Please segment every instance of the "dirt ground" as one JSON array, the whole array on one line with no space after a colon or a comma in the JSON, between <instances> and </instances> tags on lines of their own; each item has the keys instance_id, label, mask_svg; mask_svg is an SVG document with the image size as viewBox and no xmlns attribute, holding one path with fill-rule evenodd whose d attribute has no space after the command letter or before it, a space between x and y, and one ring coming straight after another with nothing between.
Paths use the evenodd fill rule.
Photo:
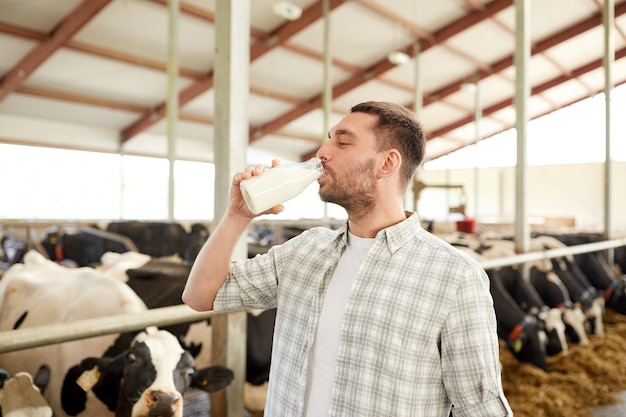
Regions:
<instances>
[{"instance_id":1,"label":"dirt ground","mask_svg":"<svg viewBox=\"0 0 626 417\"><path fill-rule=\"evenodd\" d=\"M605 337L591 337L591 342L588 346L571 345L568 354L548 358L549 371L545 372L531 365L517 361L508 350L501 349L501 359L503 366L503 388L516 417L594 417L589 407L618 403L620 400L616 392L626 390L626 317L606 309L605 314Z\"/></svg>"}]
</instances>

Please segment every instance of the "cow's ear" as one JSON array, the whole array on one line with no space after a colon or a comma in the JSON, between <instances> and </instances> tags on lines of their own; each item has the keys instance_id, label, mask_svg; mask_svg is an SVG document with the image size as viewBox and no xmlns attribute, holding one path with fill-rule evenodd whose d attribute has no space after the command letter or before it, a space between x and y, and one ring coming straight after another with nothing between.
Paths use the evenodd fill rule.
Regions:
<instances>
[{"instance_id":1,"label":"cow's ear","mask_svg":"<svg viewBox=\"0 0 626 417\"><path fill-rule=\"evenodd\" d=\"M119 387L122 376L124 360L124 355L120 355L115 358L97 358L93 357L84 359L80 364L70 368L65 377L61 393L61 399L62 407L68 415L75 415L86 410L87 392L91 390L100 401L103 402L110 411L114 411L116 407L119 394Z\"/></svg>"},{"instance_id":2,"label":"cow's ear","mask_svg":"<svg viewBox=\"0 0 626 417\"><path fill-rule=\"evenodd\" d=\"M205 391L209 393L218 391L228 386L232 381L234 377L234 373L228 368L220 366L213 366L198 370L192 375L191 386Z\"/></svg>"},{"instance_id":3,"label":"cow's ear","mask_svg":"<svg viewBox=\"0 0 626 417\"><path fill-rule=\"evenodd\" d=\"M49 365L43 363L39 368L33 379L34 385L37 386L41 393L43 394L48 385L50 378L50 373L51 371Z\"/></svg>"},{"instance_id":4,"label":"cow's ear","mask_svg":"<svg viewBox=\"0 0 626 417\"><path fill-rule=\"evenodd\" d=\"M95 395L106 405L109 410L114 412L116 410L122 381L125 364L125 359L128 352L124 352L113 358L97 358L97 365L100 373L97 384L93 386L92 390ZM89 361L96 358L89 358L80 363L89 366Z\"/></svg>"},{"instance_id":5,"label":"cow's ear","mask_svg":"<svg viewBox=\"0 0 626 417\"><path fill-rule=\"evenodd\" d=\"M82 389L76 382L80 377L83 372L80 365L75 365L69 369L65 376L61 391L61 405L66 414L71 415L77 415L85 410L87 398L87 392Z\"/></svg>"}]
</instances>

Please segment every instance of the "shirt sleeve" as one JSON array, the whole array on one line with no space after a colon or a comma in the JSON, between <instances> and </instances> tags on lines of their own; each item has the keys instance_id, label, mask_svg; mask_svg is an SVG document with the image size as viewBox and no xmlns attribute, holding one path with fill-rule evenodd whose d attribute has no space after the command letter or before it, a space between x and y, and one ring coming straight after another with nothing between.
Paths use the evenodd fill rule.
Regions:
<instances>
[{"instance_id":1,"label":"shirt sleeve","mask_svg":"<svg viewBox=\"0 0 626 417\"><path fill-rule=\"evenodd\" d=\"M214 311L241 309L248 308L267 309L276 307L277 281L277 275L275 265L275 252L271 250L267 253L250 259L241 260L231 263L228 276L216 295L214 306Z\"/></svg>"},{"instance_id":2,"label":"shirt sleeve","mask_svg":"<svg viewBox=\"0 0 626 417\"><path fill-rule=\"evenodd\" d=\"M462 273L456 289L455 302L442 330L441 343L442 368L445 387L453 406L453 416L458 417L497 417L514 416L502 390L500 368L497 326L492 297L489 290L489 279L481 266L476 262L470 262Z\"/></svg>"}]
</instances>

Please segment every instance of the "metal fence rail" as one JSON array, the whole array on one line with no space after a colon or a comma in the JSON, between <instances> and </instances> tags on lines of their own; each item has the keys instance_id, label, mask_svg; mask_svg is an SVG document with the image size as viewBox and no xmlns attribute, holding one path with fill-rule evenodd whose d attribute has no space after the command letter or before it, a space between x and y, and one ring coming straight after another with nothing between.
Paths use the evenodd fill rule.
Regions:
<instances>
[{"instance_id":1,"label":"metal fence rail","mask_svg":"<svg viewBox=\"0 0 626 417\"><path fill-rule=\"evenodd\" d=\"M230 312L197 312L185 305L174 306L152 309L141 313L120 315L83 320L0 332L0 353L18 350L115 333L141 330L149 326L164 326L186 322L198 321L221 314L226 314ZM620 239L598 242L541 251L531 252L504 258L486 260L480 264L486 269L491 269L511 265L551 258L612 249L617 247L626 246L626 238Z\"/></svg>"},{"instance_id":2,"label":"metal fence rail","mask_svg":"<svg viewBox=\"0 0 626 417\"><path fill-rule=\"evenodd\" d=\"M480 262L484 269L491 269L500 267L513 265L540 260L571 255L600 251L626 246L626 238L606 241L596 242L540 251L535 251L504 258L492 259Z\"/></svg>"},{"instance_id":3,"label":"metal fence rail","mask_svg":"<svg viewBox=\"0 0 626 417\"><path fill-rule=\"evenodd\" d=\"M227 314L227 312L197 312L185 305L179 305L148 310L141 313L118 315L33 327L0 332L0 353L59 343L109 334L141 330L151 326L166 326L186 322L198 321L218 315Z\"/></svg>"}]
</instances>

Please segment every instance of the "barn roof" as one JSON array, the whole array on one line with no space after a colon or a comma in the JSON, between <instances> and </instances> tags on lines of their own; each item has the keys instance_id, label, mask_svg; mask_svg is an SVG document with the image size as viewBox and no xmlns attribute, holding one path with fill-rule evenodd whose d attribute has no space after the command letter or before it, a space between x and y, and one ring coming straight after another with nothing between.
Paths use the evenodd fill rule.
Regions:
<instances>
[{"instance_id":1,"label":"barn roof","mask_svg":"<svg viewBox=\"0 0 626 417\"><path fill-rule=\"evenodd\" d=\"M0 142L38 145L159 156L167 156L165 112L167 77L168 13L167 0L0 0ZM515 67L515 12L513 0L329 0L332 100L330 107L331 124L346 114L354 103L372 99L393 101L412 107L415 98L417 72L423 105L419 115L428 137L427 161L475 142L477 131L482 139L514 127ZM249 147L286 159L301 159L318 149L323 133L324 26L322 0L291 0L301 8L301 16L293 21L279 16L273 10L276 0L251 0L250 55ZM532 46L528 77L532 93L528 109L530 118L535 118L604 91L602 0L530 0L530 30ZM181 0L179 27L179 113L177 148L178 159L213 160L215 1ZM613 80L616 85L626 82L626 0L615 0L615 14ZM389 61L389 52L400 51L412 56L419 41L419 72L413 59L397 65ZM479 129L474 127L477 85L482 116Z\"/></svg>"}]
</instances>

